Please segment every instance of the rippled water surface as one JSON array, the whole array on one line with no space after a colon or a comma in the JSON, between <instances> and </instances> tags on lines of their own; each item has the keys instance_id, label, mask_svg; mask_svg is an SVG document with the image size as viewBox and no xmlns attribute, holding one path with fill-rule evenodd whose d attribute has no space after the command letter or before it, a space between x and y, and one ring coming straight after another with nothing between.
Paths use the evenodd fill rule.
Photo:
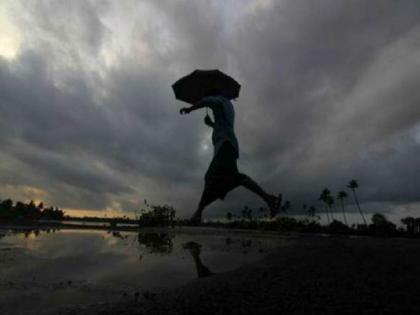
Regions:
<instances>
[{"instance_id":1,"label":"rippled water surface","mask_svg":"<svg viewBox=\"0 0 420 315\"><path fill-rule=\"evenodd\" d=\"M119 232L91 230L30 231L24 232L0 231L0 314L31 314L69 304L83 304L107 301L115 299L121 300L143 295L150 290L179 286L199 277L211 276L212 274L232 270L245 264L258 260L278 246L285 246L291 243L290 239L260 235L235 234L224 231L215 231L162 232L158 233L144 232Z\"/></svg>"}]
</instances>

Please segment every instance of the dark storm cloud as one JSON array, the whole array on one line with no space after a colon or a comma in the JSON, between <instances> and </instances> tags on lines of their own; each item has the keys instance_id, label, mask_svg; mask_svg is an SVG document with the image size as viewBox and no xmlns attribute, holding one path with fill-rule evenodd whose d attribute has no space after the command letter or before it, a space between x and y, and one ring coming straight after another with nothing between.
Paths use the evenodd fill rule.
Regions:
<instances>
[{"instance_id":1,"label":"dark storm cloud","mask_svg":"<svg viewBox=\"0 0 420 315\"><path fill-rule=\"evenodd\" d=\"M180 165L194 166L196 162L193 151L194 135L189 133L175 141L171 141L179 128L179 119L172 123L167 110L160 110L159 104L164 103L159 93L154 94L149 91L158 92L163 80L156 80L154 73L139 74L135 71L120 72L112 74L118 86L109 86L112 96L105 104L95 105L91 95L87 93L86 87L77 82L77 90L73 85L71 93L64 92L48 83L45 73L46 64L36 55L21 56L23 72L19 74L3 71L9 75L1 79L4 97L1 103L4 147L13 152L13 156L31 166L37 174L46 176L50 182L60 181L79 189L83 188L95 194L102 192L117 194L130 191L129 184L123 177L124 173L142 175L153 178L167 176L177 181L191 176ZM18 86L14 87L13 82L19 82ZM184 147L185 151L179 149Z\"/></svg>"},{"instance_id":2,"label":"dark storm cloud","mask_svg":"<svg viewBox=\"0 0 420 315\"><path fill-rule=\"evenodd\" d=\"M37 186L41 186L52 194L52 201L69 208L105 208L110 193L116 198L120 195L145 186L146 191L155 190L154 200L169 193L164 191L170 188L176 193L176 187L188 188L188 179L199 174L195 169L198 161L197 156L201 137L198 131L191 132L190 128L197 130L197 121L187 127L177 114L176 104L169 89L176 77L168 77L167 64L161 64L163 59L148 67L142 66L134 57L123 60L116 69L109 70L105 80L97 80L93 85L104 87L108 95L97 104L94 99L96 91L91 89L90 78L82 69L65 69L65 80L56 85L50 73L52 62L57 56L55 49L41 53L33 51L24 52L19 59L10 64L4 62L2 70L2 100L1 104L4 147L13 153L13 157L30 166L31 172L21 182L25 182L36 176L40 177ZM151 197L151 193L146 193L140 188L136 201ZM65 191L56 188L63 183Z\"/></svg>"},{"instance_id":3,"label":"dark storm cloud","mask_svg":"<svg viewBox=\"0 0 420 315\"><path fill-rule=\"evenodd\" d=\"M289 151L294 144L300 146L303 139L318 135L318 130L337 117L343 106L343 99L351 95L353 88L364 78L365 72L387 46L404 36L418 24L420 8L415 2L410 1L394 6L388 1L375 2L355 1L324 1L315 4L304 1L273 2L273 8L259 13L251 19L245 21L242 27L235 46L240 70L244 80L253 91L255 105L249 107L253 112L251 118L261 113L270 125L289 139L282 148L267 141L261 141L261 147L253 146L257 152L265 148ZM260 128L256 123L255 127L247 126L250 134L259 133L264 140L272 136L271 128ZM358 104L347 104L351 106L361 106ZM370 85L374 82L364 82Z\"/></svg>"},{"instance_id":4,"label":"dark storm cloud","mask_svg":"<svg viewBox=\"0 0 420 315\"><path fill-rule=\"evenodd\" d=\"M175 60L170 60L171 63L175 62L179 63L188 69L215 67L226 68L228 56L226 49L228 39L224 35L224 26L226 22L223 16L211 2L194 3L191 1L169 1L165 0L152 3L154 4L164 16L175 37L174 39L178 44L177 54L174 56ZM150 37L155 35L151 32Z\"/></svg>"},{"instance_id":5,"label":"dark storm cloud","mask_svg":"<svg viewBox=\"0 0 420 315\"><path fill-rule=\"evenodd\" d=\"M385 140L390 136L414 126L419 118L417 107L420 95L415 87L419 74L412 66L419 62L418 28L420 8L414 1L394 4L389 1L374 2L356 1L324 1L317 3L298 1L274 2L272 9L258 12L250 19L244 21L235 44L239 70L244 81L252 91L246 104L246 124L239 127L246 147L253 159L266 162L257 171L273 175L272 183L276 182L294 195L307 195L311 186L316 190L327 184L347 181L346 176L358 176L370 170L362 165L351 173L344 174L343 168L358 161L358 155L375 143ZM254 124L256 116L262 117ZM273 174L273 168L279 171Z\"/></svg>"},{"instance_id":6,"label":"dark storm cloud","mask_svg":"<svg viewBox=\"0 0 420 315\"><path fill-rule=\"evenodd\" d=\"M174 100L170 86L179 76L198 68L221 68L235 76L242 85L242 94L237 103L237 131L242 151L240 165L265 187L282 191L294 202L312 202L325 184L340 190L351 177L361 178L365 201L378 201L419 202L420 196L413 188L420 180L409 171L416 168L417 144L416 140L420 94L417 87L420 45L419 27L420 7L415 1L332 1L230 1L224 6L209 2L177 1L151 1L119 3L98 1L45 1L30 5L16 22L25 36L20 53L15 60L0 60L0 142L4 153L0 157L4 170L0 176L0 187L27 185L47 191L49 202L68 208L104 209L117 202L125 209L133 209L145 198L157 203L166 202L179 206L181 214L188 214L198 200L204 172L212 151L203 149L209 132L202 123L202 113L180 118L176 111L183 105ZM222 205L218 204L212 208L241 207L245 202L260 206L255 197L238 190Z\"/></svg>"},{"instance_id":7,"label":"dark storm cloud","mask_svg":"<svg viewBox=\"0 0 420 315\"><path fill-rule=\"evenodd\" d=\"M24 12L19 18L25 27L33 28L34 32L43 37L38 39L41 44L47 44L46 49L54 49L61 50L61 53L74 53L74 57L77 58L76 54L89 53L95 54L106 38L109 31L100 19L100 15L105 11L109 9L109 5L108 1L92 1L77 0L73 1L45 1L34 3L25 3ZM77 50L70 49L73 44L77 44Z\"/></svg>"}]
</instances>

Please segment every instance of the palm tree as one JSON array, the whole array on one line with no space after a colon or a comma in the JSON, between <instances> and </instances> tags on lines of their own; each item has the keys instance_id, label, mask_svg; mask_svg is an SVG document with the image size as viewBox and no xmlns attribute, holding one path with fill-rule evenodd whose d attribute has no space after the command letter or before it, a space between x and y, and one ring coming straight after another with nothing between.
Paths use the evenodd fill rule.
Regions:
<instances>
[{"instance_id":1,"label":"palm tree","mask_svg":"<svg viewBox=\"0 0 420 315\"><path fill-rule=\"evenodd\" d=\"M310 206L308 210L308 213L311 218L314 218L316 213L316 208L314 206Z\"/></svg>"},{"instance_id":2,"label":"palm tree","mask_svg":"<svg viewBox=\"0 0 420 315\"><path fill-rule=\"evenodd\" d=\"M353 193L354 199L361 215L365 225L367 226L367 222L365 218L361 208L359 202L357 198L356 191L355 191L359 186L356 180L354 180L354 179L350 181L347 187L351 189Z\"/></svg>"},{"instance_id":3,"label":"palm tree","mask_svg":"<svg viewBox=\"0 0 420 315\"><path fill-rule=\"evenodd\" d=\"M344 205L344 199L348 197L348 194L344 191L340 191L337 196L337 199L340 200L341 205L342 209L343 217L345 224L348 225L348 223L346 217Z\"/></svg>"},{"instance_id":4,"label":"palm tree","mask_svg":"<svg viewBox=\"0 0 420 315\"><path fill-rule=\"evenodd\" d=\"M327 206L328 206L332 221L334 221L335 220L333 215L334 209L333 207L334 203L334 198L330 195L328 195L326 201Z\"/></svg>"},{"instance_id":5,"label":"palm tree","mask_svg":"<svg viewBox=\"0 0 420 315\"><path fill-rule=\"evenodd\" d=\"M328 201L331 192L330 191L328 188L325 188L322 192L318 200L319 200L325 203L326 207L326 211L328 224L330 224L329 208Z\"/></svg>"},{"instance_id":6,"label":"palm tree","mask_svg":"<svg viewBox=\"0 0 420 315\"><path fill-rule=\"evenodd\" d=\"M401 219L401 223L403 223L407 228L407 233L412 234L414 234L415 228L415 218L409 216Z\"/></svg>"},{"instance_id":7,"label":"palm tree","mask_svg":"<svg viewBox=\"0 0 420 315\"><path fill-rule=\"evenodd\" d=\"M260 219L261 217L261 219L265 217L265 209L264 207L260 207L259 210L259 214L256 215L256 218L257 222L259 218Z\"/></svg>"},{"instance_id":8,"label":"palm tree","mask_svg":"<svg viewBox=\"0 0 420 315\"><path fill-rule=\"evenodd\" d=\"M241 213L243 219L246 219L248 216L248 211L249 207L248 206L244 206L244 207Z\"/></svg>"},{"instance_id":9,"label":"palm tree","mask_svg":"<svg viewBox=\"0 0 420 315\"><path fill-rule=\"evenodd\" d=\"M253 209L251 208L249 208L247 213L247 217L249 221L252 221L253 217Z\"/></svg>"},{"instance_id":10,"label":"palm tree","mask_svg":"<svg viewBox=\"0 0 420 315\"><path fill-rule=\"evenodd\" d=\"M281 211L282 211L286 213L287 213L287 212L292 206L290 201L285 201L284 205L280 207Z\"/></svg>"},{"instance_id":11,"label":"palm tree","mask_svg":"<svg viewBox=\"0 0 420 315\"><path fill-rule=\"evenodd\" d=\"M420 233L420 218L415 218L415 233Z\"/></svg>"},{"instance_id":12,"label":"palm tree","mask_svg":"<svg viewBox=\"0 0 420 315\"><path fill-rule=\"evenodd\" d=\"M227 212L226 217L229 222L232 220L232 213L231 212Z\"/></svg>"}]
</instances>

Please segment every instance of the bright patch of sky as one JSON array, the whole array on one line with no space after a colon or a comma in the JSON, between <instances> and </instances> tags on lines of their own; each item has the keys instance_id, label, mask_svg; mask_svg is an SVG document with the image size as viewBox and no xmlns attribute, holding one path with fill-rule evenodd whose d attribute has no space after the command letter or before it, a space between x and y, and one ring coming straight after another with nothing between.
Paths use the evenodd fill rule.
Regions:
<instances>
[{"instance_id":1,"label":"bright patch of sky","mask_svg":"<svg viewBox=\"0 0 420 315\"><path fill-rule=\"evenodd\" d=\"M15 27L14 23L13 18L10 11L7 7L0 4L0 56L4 58L9 60L13 60L17 55L19 53L22 40L21 34L18 28Z\"/></svg>"}]
</instances>

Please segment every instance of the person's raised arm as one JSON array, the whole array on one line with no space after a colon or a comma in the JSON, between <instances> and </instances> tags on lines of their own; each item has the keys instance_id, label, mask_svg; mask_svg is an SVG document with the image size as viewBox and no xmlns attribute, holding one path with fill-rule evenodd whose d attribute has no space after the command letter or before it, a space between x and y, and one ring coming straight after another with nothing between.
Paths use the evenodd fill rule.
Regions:
<instances>
[{"instance_id":1,"label":"person's raised arm","mask_svg":"<svg viewBox=\"0 0 420 315\"><path fill-rule=\"evenodd\" d=\"M180 109L180 113L181 115L184 114L188 114L192 111L200 109L206 106L207 105L201 104L200 102L196 104L188 108L189 107L185 107Z\"/></svg>"},{"instance_id":2,"label":"person's raised arm","mask_svg":"<svg viewBox=\"0 0 420 315\"><path fill-rule=\"evenodd\" d=\"M206 107L211 106L212 102L210 98L206 97L204 98L195 104L188 108L186 107L180 109L180 113L181 115L185 114L189 114L192 111L200 109Z\"/></svg>"}]
</instances>

